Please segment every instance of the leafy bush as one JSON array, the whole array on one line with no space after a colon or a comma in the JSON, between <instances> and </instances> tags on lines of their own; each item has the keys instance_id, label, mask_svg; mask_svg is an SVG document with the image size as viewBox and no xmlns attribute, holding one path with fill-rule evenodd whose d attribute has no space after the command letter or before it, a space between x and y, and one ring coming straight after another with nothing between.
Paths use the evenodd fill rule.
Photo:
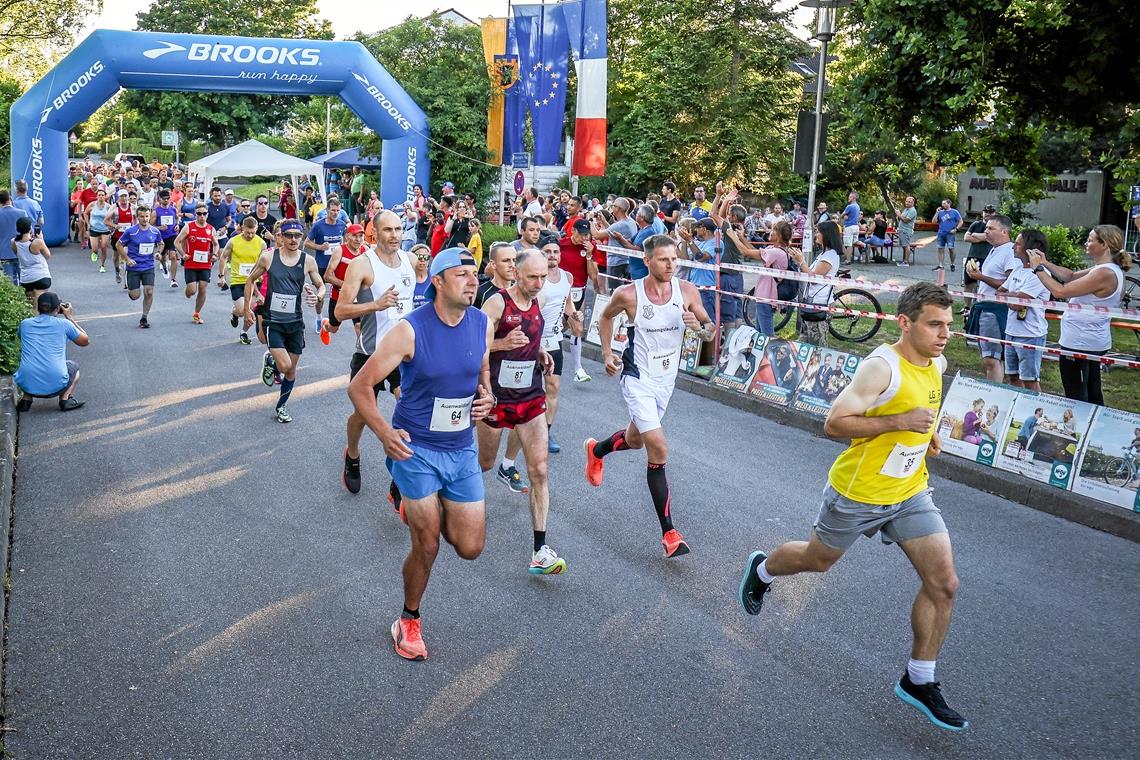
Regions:
<instances>
[{"instance_id":1,"label":"leafy bush","mask_svg":"<svg viewBox=\"0 0 1140 760\"><path fill-rule=\"evenodd\" d=\"M513 242L517 237L516 231L514 227L510 225L502 225L487 223L482 226L482 242L486 251L492 243L499 242Z\"/></svg>"},{"instance_id":2,"label":"leafy bush","mask_svg":"<svg viewBox=\"0 0 1140 760\"><path fill-rule=\"evenodd\" d=\"M102 149L102 144L97 141L83 141L78 144L80 151L87 155L100 153Z\"/></svg>"},{"instance_id":3,"label":"leafy bush","mask_svg":"<svg viewBox=\"0 0 1140 760\"><path fill-rule=\"evenodd\" d=\"M916 207L918 211L918 220L930 219L944 198L950 198L956 202L957 196L957 181L943 176L925 178L914 194L916 199Z\"/></svg>"},{"instance_id":4,"label":"leafy bush","mask_svg":"<svg viewBox=\"0 0 1140 760\"><path fill-rule=\"evenodd\" d=\"M175 153L173 149L159 148L145 146L142 151L144 158L148 163L157 160L161 163L168 164L173 162Z\"/></svg>"},{"instance_id":5,"label":"leafy bush","mask_svg":"<svg viewBox=\"0 0 1140 760\"><path fill-rule=\"evenodd\" d=\"M20 343L18 335L18 328L20 321L33 315L23 290L6 277L0 275L0 374L10 374L16 371L20 358Z\"/></svg>"},{"instance_id":6,"label":"leafy bush","mask_svg":"<svg viewBox=\"0 0 1140 760\"><path fill-rule=\"evenodd\" d=\"M1049 261L1073 270L1079 270L1086 267L1086 259L1083 247L1073 240L1073 231L1064 225L1041 226L1039 230L1045 234L1049 246L1048 255Z\"/></svg>"}]
</instances>

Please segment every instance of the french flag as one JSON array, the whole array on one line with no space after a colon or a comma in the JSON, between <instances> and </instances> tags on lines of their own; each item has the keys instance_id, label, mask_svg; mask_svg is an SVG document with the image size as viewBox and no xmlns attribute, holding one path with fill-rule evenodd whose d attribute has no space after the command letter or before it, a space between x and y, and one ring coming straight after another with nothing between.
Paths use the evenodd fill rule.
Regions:
<instances>
[{"instance_id":1,"label":"french flag","mask_svg":"<svg viewBox=\"0 0 1140 760\"><path fill-rule=\"evenodd\" d=\"M605 0L576 0L560 4L566 23L578 84L574 146L571 173L577 176L601 176L605 175L607 140L607 92L608 88L607 17L607 4Z\"/></svg>"}]
</instances>

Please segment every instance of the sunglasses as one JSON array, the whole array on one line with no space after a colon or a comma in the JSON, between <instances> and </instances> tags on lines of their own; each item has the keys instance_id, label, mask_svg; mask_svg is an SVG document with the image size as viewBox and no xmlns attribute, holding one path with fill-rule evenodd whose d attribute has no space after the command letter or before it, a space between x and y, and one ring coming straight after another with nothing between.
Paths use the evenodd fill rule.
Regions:
<instances>
[{"instance_id":1,"label":"sunglasses","mask_svg":"<svg viewBox=\"0 0 1140 760\"><path fill-rule=\"evenodd\" d=\"M242 204L240 207L240 208L249 210L252 207L248 204Z\"/></svg>"},{"instance_id":2,"label":"sunglasses","mask_svg":"<svg viewBox=\"0 0 1140 760\"><path fill-rule=\"evenodd\" d=\"M266 201L257 201L257 205L268 205L268 202Z\"/></svg>"},{"instance_id":3,"label":"sunglasses","mask_svg":"<svg viewBox=\"0 0 1140 760\"><path fill-rule=\"evenodd\" d=\"M286 232L288 233L283 233L283 237L289 239L298 240L303 237L302 233L298 232Z\"/></svg>"},{"instance_id":4,"label":"sunglasses","mask_svg":"<svg viewBox=\"0 0 1140 760\"><path fill-rule=\"evenodd\" d=\"M430 254L416 254L416 258L421 261L429 261L431 258Z\"/></svg>"},{"instance_id":5,"label":"sunglasses","mask_svg":"<svg viewBox=\"0 0 1140 760\"><path fill-rule=\"evenodd\" d=\"M208 212L206 211L196 211L196 215L200 215L202 216L207 215Z\"/></svg>"}]
</instances>

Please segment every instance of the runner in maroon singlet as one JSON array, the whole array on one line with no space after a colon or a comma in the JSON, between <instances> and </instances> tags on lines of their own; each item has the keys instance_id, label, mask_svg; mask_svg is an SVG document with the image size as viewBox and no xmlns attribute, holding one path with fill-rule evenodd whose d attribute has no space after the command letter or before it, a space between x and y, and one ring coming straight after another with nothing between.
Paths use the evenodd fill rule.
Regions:
<instances>
[{"instance_id":1,"label":"runner in maroon singlet","mask_svg":"<svg viewBox=\"0 0 1140 760\"><path fill-rule=\"evenodd\" d=\"M347 226L343 243L334 249L322 278L331 287L331 297L329 303L328 318L324 320L320 338L326 346L330 341L330 335L338 332L341 321L335 317L335 310L340 296L340 288L344 283L349 263L357 256L365 253L366 247L363 243L365 230L359 223ZM353 320L356 331L359 335L358 320Z\"/></svg>"},{"instance_id":2,"label":"runner in maroon singlet","mask_svg":"<svg viewBox=\"0 0 1140 760\"><path fill-rule=\"evenodd\" d=\"M548 454L548 432L545 419L546 403L543 375L553 371L553 358L541 346L544 324L541 312L543 300L540 294L548 272L546 257L536 249L527 249L518 254L516 263L517 277L515 284L489 297L482 307L495 331L489 354L492 394L497 398L494 407L478 427L479 461L484 472L491 470L497 457L503 429L515 429L523 448L530 484L529 494L534 534L534 551L529 569L532 574L556 574L565 572L566 564L546 543L546 522L549 509Z\"/></svg>"}]
</instances>

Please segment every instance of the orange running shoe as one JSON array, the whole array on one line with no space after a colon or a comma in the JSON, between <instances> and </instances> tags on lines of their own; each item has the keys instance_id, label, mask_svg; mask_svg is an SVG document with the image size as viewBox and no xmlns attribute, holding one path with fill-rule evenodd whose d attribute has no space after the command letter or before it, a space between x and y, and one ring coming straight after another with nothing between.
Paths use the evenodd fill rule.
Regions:
<instances>
[{"instance_id":1,"label":"orange running shoe","mask_svg":"<svg viewBox=\"0 0 1140 760\"><path fill-rule=\"evenodd\" d=\"M204 320L202 318L199 313L195 312L192 317L192 322L195 324L204 324Z\"/></svg>"},{"instance_id":2,"label":"orange running shoe","mask_svg":"<svg viewBox=\"0 0 1140 760\"><path fill-rule=\"evenodd\" d=\"M320 340L325 345L329 345L331 341L331 334L328 329L329 323L327 319L322 321L322 325L320 333Z\"/></svg>"},{"instance_id":3,"label":"orange running shoe","mask_svg":"<svg viewBox=\"0 0 1140 760\"><path fill-rule=\"evenodd\" d=\"M427 650L421 636L421 620L405 618L401 616L392 624L391 633L396 653L402 657L415 661L422 661L427 659Z\"/></svg>"},{"instance_id":4,"label":"orange running shoe","mask_svg":"<svg viewBox=\"0 0 1140 760\"><path fill-rule=\"evenodd\" d=\"M664 549L665 557L670 558L684 555L690 553L690 549L680 532L675 529L671 529L662 536L662 542Z\"/></svg>"},{"instance_id":5,"label":"orange running shoe","mask_svg":"<svg viewBox=\"0 0 1140 760\"><path fill-rule=\"evenodd\" d=\"M585 475L587 482L591 485L597 487L601 486L603 482L604 472L604 463L602 458L598 457L594 454L594 447L597 442L596 439L588 438L584 444L586 458Z\"/></svg>"}]
</instances>

